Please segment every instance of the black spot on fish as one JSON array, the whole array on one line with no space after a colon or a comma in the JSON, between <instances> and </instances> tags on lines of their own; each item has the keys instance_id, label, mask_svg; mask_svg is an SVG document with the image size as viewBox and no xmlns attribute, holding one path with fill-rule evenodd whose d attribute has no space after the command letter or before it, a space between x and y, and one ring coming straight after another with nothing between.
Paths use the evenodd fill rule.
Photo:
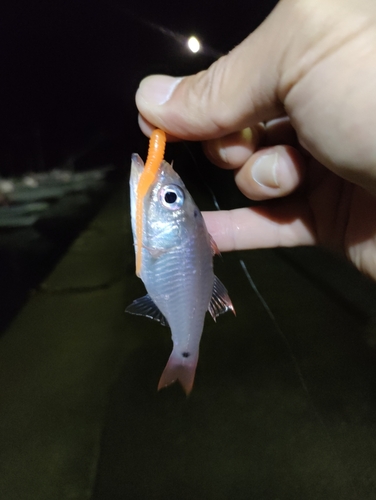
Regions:
<instances>
[{"instance_id":1,"label":"black spot on fish","mask_svg":"<svg viewBox=\"0 0 376 500\"><path fill-rule=\"evenodd\" d=\"M194 211L194 217L197 218L199 214L199 212L196 208Z\"/></svg>"},{"instance_id":2,"label":"black spot on fish","mask_svg":"<svg viewBox=\"0 0 376 500\"><path fill-rule=\"evenodd\" d=\"M188 352L183 352L182 355L184 358L188 358L190 355L190 353Z\"/></svg>"}]
</instances>

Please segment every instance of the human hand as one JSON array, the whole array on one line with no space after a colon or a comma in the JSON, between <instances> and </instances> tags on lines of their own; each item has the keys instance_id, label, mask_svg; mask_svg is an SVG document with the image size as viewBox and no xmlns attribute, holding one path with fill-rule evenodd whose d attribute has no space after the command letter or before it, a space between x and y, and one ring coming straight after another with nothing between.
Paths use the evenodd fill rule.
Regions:
<instances>
[{"instance_id":1,"label":"human hand","mask_svg":"<svg viewBox=\"0 0 376 500\"><path fill-rule=\"evenodd\" d=\"M135 99L141 115L140 124L145 133L149 134L153 124L179 139L202 140L207 156L220 167L234 169L236 183L244 194L253 200L271 200L261 206L204 214L209 230L221 251L265 247L321 244L344 252L359 269L376 279L376 142L374 138L376 127L376 3L371 0L360 0L355 4L350 0L282 0L262 25L228 55L215 62L208 70L195 75L179 79L163 76L150 76L141 83Z\"/></svg>"}]
</instances>

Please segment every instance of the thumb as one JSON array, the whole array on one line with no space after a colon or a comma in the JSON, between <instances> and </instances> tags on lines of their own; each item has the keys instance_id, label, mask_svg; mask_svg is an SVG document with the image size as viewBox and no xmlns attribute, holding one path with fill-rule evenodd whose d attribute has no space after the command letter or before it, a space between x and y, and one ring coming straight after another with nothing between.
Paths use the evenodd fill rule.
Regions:
<instances>
[{"instance_id":1,"label":"thumb","mask_svg":"<svg viewBox=\"0 0 376 500\"><path fill-rule=\"evenodd\" d=\"M181 139L204 140L220 137L253 125L261 121L266 121L284 114L284 109L278 97L279 67L283 52L281 45L281 38L275 36L283 25L284 9L277 7L262 25L226 56L221 57L206 70L195 75L179 78L162 75L152 75L142 80L136 95L136 103L142 117L152 124ZM288 43L288 37L284 37L284 46Z\"/></svg>"}]
</instances>

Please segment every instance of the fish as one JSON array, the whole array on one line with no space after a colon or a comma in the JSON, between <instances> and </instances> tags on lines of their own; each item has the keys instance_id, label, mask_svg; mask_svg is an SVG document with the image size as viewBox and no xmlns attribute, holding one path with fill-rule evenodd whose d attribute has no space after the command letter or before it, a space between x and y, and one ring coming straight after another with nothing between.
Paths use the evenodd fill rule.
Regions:
<instances>
[{"instance_id":1,"label":"fish","mask_svg":"<svg viewBox=\"0 0 376 500\"><path fill-rule=\"evenodd\" d=\"M219 252L213 238L209 235L202 215L180 177L169 163L164 160L166 137L163 131L156 129L151 135L147 160L145 165L138 154L132 154L130 181L131 219L136 262L136 275L142 279L147 292L145 296L135 300L126 309L127 313L148 317L170 327L173 345L171 354L159 381L158 390L168 386L178 381L187 395L192 391L199 354L199 346L203 330L206 312L209 311L214 320L221 314L230 310L235 314L234 306L225 287L213 273L213 255Z\"/></svg>"}]
</instances>

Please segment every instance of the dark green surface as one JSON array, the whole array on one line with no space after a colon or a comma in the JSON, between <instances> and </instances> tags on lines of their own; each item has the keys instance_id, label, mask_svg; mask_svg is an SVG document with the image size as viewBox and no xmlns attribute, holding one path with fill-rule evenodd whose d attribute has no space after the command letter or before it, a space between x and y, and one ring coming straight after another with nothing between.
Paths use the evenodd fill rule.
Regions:
<instances>
[{"instance_id":1,"label":"dark green surface","mask_svg":"<svg viewBox=\"0 0 376 500\"><path fill-rule=\"evenodd\" d=\"M41 289L37 291L0 341L1 410L0 415L0 498L10 500L90 499L94 500L143 499L248 499L269 500L318 499L374 499L376 495L376 400L375 395L376 367L372 347L375 286L366 281L345 264L311 248L285 252L269 250L226 255L216 261L217 273L229 289L238 317L227 314L214 323L208 316L204 332L195 386L189 399L177 385L157 393L156 386L171 349L169 331L156 323L123 313L126 304L143 293L142 283L134 276L134 261L125 196L118 194L77 241ZM268 313L243 272L241 257L273 315Z\"/></svg>"},{"instance_id":2,"label":"dark green surface","mask_svg":"<svg viewBox=\"0 0 376 500\"><path fill-rule=\"evenodd\" d=\"M126 299L124 275L124 215L121 211L125 203L117 195L73 245L66 256L40 289L32 297L0 341L0 398L1 402L0 423L0 498L8 500L38 499L90 499L100 448L100 442L109 389L114 380L128 350L133 350L132 342L126 335L126 324L123 312Z\"/></svg>"}]
</instances>

